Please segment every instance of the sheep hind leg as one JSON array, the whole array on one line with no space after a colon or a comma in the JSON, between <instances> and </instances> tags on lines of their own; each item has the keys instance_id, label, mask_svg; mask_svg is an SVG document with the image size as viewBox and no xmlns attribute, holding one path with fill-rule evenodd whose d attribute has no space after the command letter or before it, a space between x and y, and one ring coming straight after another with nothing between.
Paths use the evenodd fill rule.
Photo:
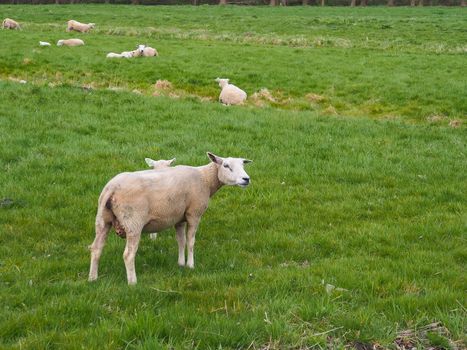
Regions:
<instances>
[{"instance_id":1,"label":"sheep hind leg","mask_svg":"<svg viewBox=\"0 0 467 350\"><path fill-rule=\"evenodd\" d=\"M96 234L95 238L93 242L89 247L91 254L91 259L89 276L88 280L93 281L97 279L98 275L98 268L100 257L108 235L109 231L111 227L111 223L107 223L101 218L96 220Z\"/></svg>"},{"instance_id":2,"label":"sheep hind leg","mask_svg":"<svg viewBox=\"0 0 467 350\"><path fill-rule=\"evenodd\" d=\"M127 275L128 284L133 285L137 283L135 268L135 258L138 248L141 235L141 230L137 231L138 230L130 230L127 234L127 238L126 245L123 256L124 261L126 269Z\"/></svg>"},{"instance_id":3,"label":"sheep hind leg","mask_svg":"<svg viewBox=\"0 0 467 350\"><path fill-rule=\"evenodd\" d=\"M184 222L183 223L179 223L175 226L176 230L176 236L178 244L179 251L178 260L178 265L181 266L185 266L185 255L186 239L186 235L185 230L186 226Z\"/></svg>"}]
</instances>

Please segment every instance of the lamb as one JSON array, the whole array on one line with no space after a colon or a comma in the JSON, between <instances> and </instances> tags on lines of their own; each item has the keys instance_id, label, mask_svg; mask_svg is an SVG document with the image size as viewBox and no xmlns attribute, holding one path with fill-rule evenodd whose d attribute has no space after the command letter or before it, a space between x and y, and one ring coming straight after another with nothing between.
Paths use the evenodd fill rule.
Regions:
<instances>
[{"instance_id":1,"label":"lamb","mask_svg":"<svg viewBox=\"0 0 467 350\"><path fill-rule=\"evenodd\" d=\"M84 41L80 39L76 39L66 39L58 40L57 45L58 46L67 46L71 47L80 46L84 45Z\"/></svg>"},{"instance_id":2,"label":"lamb","mask_svg":"<svg viewBox=\"0 0 467 350\"><path fill-rule=\"evenodd\" d=\"M66 31L68 32L74 30L83 33L90 31L90 29L94 28L95 27L95 23L90 23L86 24L73 20L69 20L67 23L67 27Z\"/></svg>"},{"instance_id":3,"label":"lamb","mask_svg":"<svg viewBox=\"0 0 467 350\"><path fill-rule=\"evenodd\" d=\"M176 159L177 158L174 158L170 160L158 160L156 161L149 158L145 158L145 160L148 166L154 168L152 169L157 170L169 167ZM149 234L150 238L153 240L157 239L157 232L154 232Z\"/></svg>"},{"instance_id":4,"label":"lamb","mask_svg":"<svg viewBox=\"0 0 467 350\"><path fill-rule=\"evenodd\" d=\"M180 166L165 168L157 171L151 170L122 173L116 176L106 184L99 198L96 219L96 237L90 246L91 256L89 281L97 280L99 260L109 231L112 226L115 230L126 236L126 245L123 256L127 274L128 284L132 285L137 283L135 269L135 257L142 232L159 232L170 227L175 226L179 250L178 265L194 268L194 250L195 236L201 217L208 207L209 199L224 185L234 185L245 187L249 185L250 178L244 169L244 165L252 161L240 158L223 158L208 152L211 163L200 167ZM186 242L188 252L185 265L185 254Z\"/></svg>"},{"instance_id":5,"label":"lamb","mask_svg":"<svg viewBox=\"0 0 467 350\"><path fill-rule=\"evenodd\" d=\"M238 105L242 104L246 100L247 96L246 92L242 90L233 84L229 84L229 79L216 78L215 81L219 83L219 85L222 89L219 97L219 102L220 102L226 105Z\"/></svg>"},{"instance_id":6,"label":"lamb","mask_svg":"<svg viewBox=\"0 0 467 350\"><path fill-rule=\"evenodd\" d=\"M21 25L20 27L19 23L14 20L9 18L5 18L2 23L2 29L20 29L21 31Z\"/></svg>"}]
</instances>

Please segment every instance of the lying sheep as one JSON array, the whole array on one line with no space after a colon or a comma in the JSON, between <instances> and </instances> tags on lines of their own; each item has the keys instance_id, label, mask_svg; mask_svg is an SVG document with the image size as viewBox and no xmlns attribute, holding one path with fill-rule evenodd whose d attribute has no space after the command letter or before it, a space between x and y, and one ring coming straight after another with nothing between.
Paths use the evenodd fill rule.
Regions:
<instances>
[{"instance_id":1,"label":"lying sheep","mask_svg":"<svg viewBox=\"0 0 467 350\"><path fill-rule=\"evenodd\" d=\"M42 46L51 46L51 44L49 42L39 41L39 45Z\"/></svg>"},{"instance_id":2,"label":"lying sheep","mask_svg":"<svg viewBox=\"0 0 467 350\"><path fill-rule=\"evenodd\" d=\"M142 53L142 56L147 57L159 56L158 55L158 53L156 49L148 46L145 46Z\"/></svg>"},{"instance_id":3,"label":"lying sheep","mask_svg":"<svg viewBox=\"0 0 467 350\"><path fill-rule=\"evenodd\" d=\"M170 160L153 160L149 158L145 158L145 160L148 166L154 168L152 169L157 170L169 167L176 159L177 158L174 158ZM157 238L157 232L156 232L148 234L152 240L158 239Z\"/></svg>"},{"instance_id":4,"label":"lying sheep","mask_svg":"<svg viewBox=\"0 0 467 350\"><path fill-rule=\"evenodd\" d=\"M91 29L95 27L95 23L90 23L86 24L73 20L69 20L67 23L67 27L66 31L68 32L73 30L76 31L83 33L90 31L90 29Z\"/></svg>"},{"instance_id":5,"label":"lying sheep","mask_svg":"<svg viewBox=\"0 0 467 350\"><path fill-rule=\"evenodd\" d=\"M5 18L2 23L2 28L5 29L19 29L21 30L19 23L14 20L9 18Z\"/></svg>"},{"instance_id":6,"label":"lying sheep","mask_svg":"<svg viewBox=\"0 0 467 350\"><path fill-rule=\"evenodd\" d=\"M222 89L219 97L219 102L220 102L226 105L238 105L242 104L246 100L247 96L246 92L242 90L233 84L229 84L229 79L216 78L215 81L219 83L219 85Z\"/></svg>"},{"instance_id":7,"label":"lying sheep","mask_svg":"<svg viewBox=\"0 0 467 350\"><path fill-rule=\"evenodd\" d=\"M106 57L109 58L129 58L142 56L145 46L143 45L138 45L137 49L136 49L132 51L125 51L121 53L120 54L111 52L112 53L108 53Z\"/></svg>"},{"instance_id":8,"label":"lying sheep","mask_svg":"<svg viewBox=\"0 0 467 350\"><path fill-rule=\"evenodd\" d=\"M58 40L57 45L58 46L67 46L71 47L80 46L84 45L84 41L80 39L61 39L63 40Z\"/></svg>"},{"instance_id":9,"label":"lying sheep","mask_svg":"<svg viewBox=\"0 0 467 350\"><path fill-rule=\"evenodd\" d=\"M96 219L96 237L90 246L91 254L89 281L97 280L98 274L98 264L109 230L113 226L115 230L126 236L126 245L123 256L127 274L128 284L137 284L134 261L142 232L159 232L172 226L176 228L179 251L178 262L179 266L185 266L185 248L188 240L188 253L186 266L194 269L194 258L193 254L196 231L201 218L208 206L209 199L224 185L237 185L245 188L250 182L250 178L244 169L244 164L252 161L240 158L222 158L208 152L207 154L211 161L208 165L198 167L184 166L169 167L155 171L151 170L122 173L116 176L107 183L99 198Z\"/></svg>"}]
</instances>

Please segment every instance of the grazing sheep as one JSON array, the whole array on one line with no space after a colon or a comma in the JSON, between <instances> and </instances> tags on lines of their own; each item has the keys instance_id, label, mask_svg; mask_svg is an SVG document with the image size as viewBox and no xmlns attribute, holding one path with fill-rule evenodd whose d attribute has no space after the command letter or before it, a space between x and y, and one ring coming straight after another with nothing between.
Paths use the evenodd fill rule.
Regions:
<instances>
[{"instance_id":1,"label":"grazing sheep","mask_svg":"<svg viewBox=\"0 0 467 350\"><path fill-rule=\"evenodd\" d=\"M126 245L123 257L127 273L128 284L137 284L134 261L142 232L159 232L175 225L179 250L178 262L179 266L185 266L185 248L188 241L188 254L186 266L194 269L194 258L193 254L196 231L201 218L208 206L209 199L224 185L237 185L245 188L250 182L250 178L244 169L244 164L252 161L240 158L222 158L208 152L207 154L211 161L208 165L198 167L184 166L169 167L155 171L151 170L122 173L116 176L107 183L99 198L96 219L96 237L90 246L91 254L89 281L97 280L98 274L98 263L109 231L112 226L119 233L126 236Z\"/></svg>"},{"instance_id":2,"label":"grazing sheep","mask_svg":"<svg viewBox=\"0 0 467 350\"><path fill-rule=\"evenodd\" d=\"M90 29L94 28L96 24L92 23L85 24L74 20L69 20L67 23L67 27L66 31L68 32L73 30L76 31L83 33L90 31Z\"/></svg>"},{"instance_id":3,"label":"grazing sheep","mask_svg":"<svg viewBox=\"0 0 467 350\"><path fill-rule=\"evenodd\" d=\"M5 18L2 23L2 28L5 29L19 29L21 30L19 23L14 20L9 18Z\"/></svg>"},{"instance_id":4,"label":"grazing sheep","mask_svg":"<svg viewBox=\"0 0 467 350\"><path fill-rule=\"evenodd\" d=\"M170 160L158 160L156 161L149 158L145 158L145 160L149 167L151 167L155 170L157 170L169 167L176 159L177 158L174 158ZM157 232L156 232L148 234L152 240L158 239L157 238Z\"/></svg>"},{"instance_id":5,"label":"grazing sheep","mask_svg":"<svg viewBox=\"0 0 467 350\"><path fill-rule=\"evenodd\" d=\"M142 56L147 57L159 56L158 55L157 49L147 46L143 48Z\"/></svg>"},{"instance_id":6,"label":"grazing sheep","mask_svg":"<svg viewBox=\"0 0 467 350\"><path fill-rule=\"evenodd\" d=\"M216 78L215 81L219 83L219 85L222 89L219 97L219 102L220 102L226 105L238 105L242 104L246 100L247 96L246 92L242 90L233 84L229 84L229 79Z\"/></svg>"},{"instance_id":7,"label":"grazing sheep","mask_svg":"<svg viewBox=\"0 0 467 350\"><path fill-rule=\"evenodd\" d=\"M84 41L80 39L61 39L63 40L58 40L57 45L58 46L67 46L71 47L80 46L84 45Z\"/></svg>"}]
</instances>

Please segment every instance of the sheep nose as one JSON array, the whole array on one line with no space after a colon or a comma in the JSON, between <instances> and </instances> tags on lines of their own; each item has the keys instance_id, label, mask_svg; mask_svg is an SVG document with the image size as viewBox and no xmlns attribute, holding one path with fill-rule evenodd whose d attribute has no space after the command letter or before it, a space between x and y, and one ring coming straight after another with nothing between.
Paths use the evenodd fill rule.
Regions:
<instances>
[{"instance_id":1,"label":"sheep nose","mask_svg":"<svg viewBox=\"0 0 467 350\"><path fill-rule=\"evenodd\" d=\"M249 177L243 177L242 179L247 183L249 183L250 179Z\"/></svg>"}]
</instances>

